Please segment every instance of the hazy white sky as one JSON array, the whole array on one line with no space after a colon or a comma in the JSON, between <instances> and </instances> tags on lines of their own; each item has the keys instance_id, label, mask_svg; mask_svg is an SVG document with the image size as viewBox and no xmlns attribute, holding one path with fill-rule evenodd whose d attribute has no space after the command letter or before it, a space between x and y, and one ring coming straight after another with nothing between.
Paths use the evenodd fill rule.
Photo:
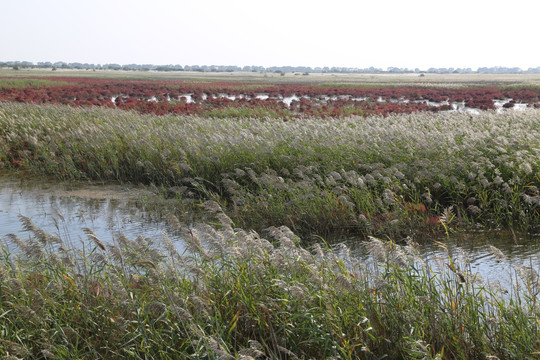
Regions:
<instances>
[{"instance_id":1,"label":"hazy white sky","mask_svg":"<svg viewBox=\"0 0 540 360\"><path fill-rule=\"evenodd\" d=\"M373 67L386 68L390 66L414 68L444 67L516 66L524 68L540 66L540 1L536 0L331 0L275 0L269 1L247 0L46 0L0 0L0 5L3 15L0 24L0 60L85 62L97 64L116 63L202 65L320 66Z\"/></svg>"}]
</instances>

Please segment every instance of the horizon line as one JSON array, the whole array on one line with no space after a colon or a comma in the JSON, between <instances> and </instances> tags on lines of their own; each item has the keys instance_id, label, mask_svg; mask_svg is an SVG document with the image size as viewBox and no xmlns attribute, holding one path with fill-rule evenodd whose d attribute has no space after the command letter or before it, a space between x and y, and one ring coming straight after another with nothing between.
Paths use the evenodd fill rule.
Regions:
<instances>
[{"instance_id":1,"label":"horizon line","mask_svg":"<svg viewBox=\"0 0 540 360\"><path fill-rule=\"evenodd\" d=\"M12 67L16 66L29 67L59 67L66 66L70 68L99 68L123 70L122 68L131 69L135 67L150 70L155 70L162 67L161 70L196 71L205 70L234 71L250 71L279 70L300 71L313 70L316 72L326 72L332 69L355 71L362 71L399 72L428 72L432 70L438 71L477 72L482 70L486 71L506 71L515 72L540 71L540 66L534 67L529 67L525 69L518 66L480 66L475 68L469 67L437 67L433 66L422 69L418 67L411 68L407 67L389 66L385 68L372 66L367 67L339 66L277 65L268 66L260 65L219 65L215 64L209 65L189 64L183 65L179 64L127 63L123 64L115 63L106 63L74 62L58 61L54 62L48 61L41 61L35 62L23 60L10 60L8 61L0 61L0 67Z\"/></svg>"}]
</instances>

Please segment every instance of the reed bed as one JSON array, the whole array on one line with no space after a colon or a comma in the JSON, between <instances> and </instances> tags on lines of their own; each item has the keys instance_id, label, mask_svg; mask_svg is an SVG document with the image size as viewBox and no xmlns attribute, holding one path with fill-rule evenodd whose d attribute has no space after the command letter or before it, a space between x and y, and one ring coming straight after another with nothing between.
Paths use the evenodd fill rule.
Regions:
<instances>
[{"instance_id":1,"label":"reed bed","mask_svg":"<svg viewBox=\"0 0 540 360\"><path fill-rule=\"evenodd\" d=\"M416 229L440 231L456 224L485 224L491 228L502 226L528 229L539 226L540 187L540 110L485 112L475 115L459 113L419 113L384 117L304 118L287 121L265 118L206 118L194 116L157 116L100 108L76 108L61 106L42 106L1 103L0 108L0 166L67 179L91 179L123 181L156 185L166 197L196 203L211 199L217 201L238 226L259 230L269 226L285 225L302 235L310 233L325 234L344 229L367 235L390 235L395 238L404 238ZM445 211L451 211L452 217L441 218Z\"/></svg>"},{"instance_id":2,"label":"reed bed","mask_svg":"<svg viewBox=\"0 0 540 360\"><path fill-rule=\"evenodd\" d=\"M416 245L412 240L403 246L373 237L364 244L371 254L368 261L352 257L346 245L331 249L323 245L314 245L308 251L300 245L301 239L285 226L266 228L266 236L232 227L232 221L216 202L208 201L203 205L217 224L186 226L170 215L169 224L182 237L182 246L172 242L166 233L161 239L142 238L130 239L116 233L110 243L101 240L89 229L85 229L87 239L75 242L58 234L49 234L34 225L31 219L20 216L25 235L10 234L3 238L0 260L0 354L5 359L326 359L531 359L540 356L540 311L537 300L540 283L535 268L516 270L516 286L509 294L492 284L485 284L469 270L465 256L446 258L431 264L424 263L416 254Z\"/></svg>"}]
</instances>

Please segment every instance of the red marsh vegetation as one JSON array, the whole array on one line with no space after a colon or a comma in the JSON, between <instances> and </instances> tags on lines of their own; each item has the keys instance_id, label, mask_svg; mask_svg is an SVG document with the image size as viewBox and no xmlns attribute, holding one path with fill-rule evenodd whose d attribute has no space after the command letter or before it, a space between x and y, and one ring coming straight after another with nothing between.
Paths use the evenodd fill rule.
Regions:
<instances>
[{"instance_id":1,"label":"red marsh vegetation","mask_svg":"<svg viewBox=\"0 0 540 360\"><path fill-rule=\"evenodd\" d=\"M115 108L159 115L168 114L194 114L210 116L235 117L262 116L287 118L303 116L334 117L352 115L388 115L394 113L410 113L422 111L444 111L465 109L491 110L503 107L510 108L516 105L540 108L540 88L507 88L492 86L463 87L459 88L398 86L342 86L303 84L259 84L235 82L209 82L95 79L67 77L61 78L39 78L46 81L24 86L9 86L19 80L11 80L6 86L0 79L0 101L5 101L40 104L65 104L75 106L95 106Z\"/></svg>"}]
</instances>

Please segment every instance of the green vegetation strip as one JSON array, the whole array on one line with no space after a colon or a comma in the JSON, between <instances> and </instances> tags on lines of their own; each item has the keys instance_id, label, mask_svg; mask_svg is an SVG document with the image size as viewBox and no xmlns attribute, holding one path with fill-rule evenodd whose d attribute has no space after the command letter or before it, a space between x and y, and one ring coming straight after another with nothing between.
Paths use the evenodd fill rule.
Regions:
<instances>
[{"instance_id":1,"label":"green vegetation strip","mask_svg":"<svg viewBox=\"0 0 540 360\"><path fill-rule=\"evenodd\" d=\"M11 234L2 239L2 254L0 258L0 355L5 359L334 359L510 359L536 358L540 353L540 313L537 302L539 276L532 268L516 268L516 286L508 293L482 282L472 274L466 260L449 256L427 266L415 255L417 244L410 242L405 246L372 238L364 244L372 256L366 260L352 259L346 246L334 251L316 244L309 251L299 246L300 239L286 227L267 229L270 241L255 233L233 228L231 219L224 214L217 203L209 201L204 204L219 225L182 226L174 216L169 217L170 224L182 236L183 244L179 246L164 235L162 239L129 239L118 233L111 244L105 244L89 229L84 230L89 239L75 249L69 237L62 239L35 226L32 220L21 216L21 221L28 234L24 238Z\"/></svg>"},{"instance_id":2,"label":"green vegetation strip","mask_svg":"<svg viewBox=\"0 0 540 360\"><path fill-rule=\"evenodd\" d=\"M47 87L54 86L69 85L68 82L48 80L44 79L28 79L6 78L0 78L0 89L5 88L9 89L14 88L39 87Z\"/></svg>"},{"instance_id":3,"label":"green vegetation strip","mask_svg":"<svg viewBox=\"0 0 540 360\"><path fill-rule=\"evenodd\" d=\"M222 205L238 226L259 230L272 225L286 225L301 234L313 233L324 234L343 229L370 235L390 234L395 239L419 229L442 229L442 214L454 214L445 223L475 223L526 228L537 227L540 222L540 111L483 112L478 115L452 113L430 114L424 113L383 117L351 117L334 119L306 118L289 121L267 118L207 118L191 116L153 116L107 109L13 104L0 104L0 166L10 169L21 169L65 179L94 179L152 183L163 189L168 197L196 202L213 198Z\"/></svg>"}]
</instances>

